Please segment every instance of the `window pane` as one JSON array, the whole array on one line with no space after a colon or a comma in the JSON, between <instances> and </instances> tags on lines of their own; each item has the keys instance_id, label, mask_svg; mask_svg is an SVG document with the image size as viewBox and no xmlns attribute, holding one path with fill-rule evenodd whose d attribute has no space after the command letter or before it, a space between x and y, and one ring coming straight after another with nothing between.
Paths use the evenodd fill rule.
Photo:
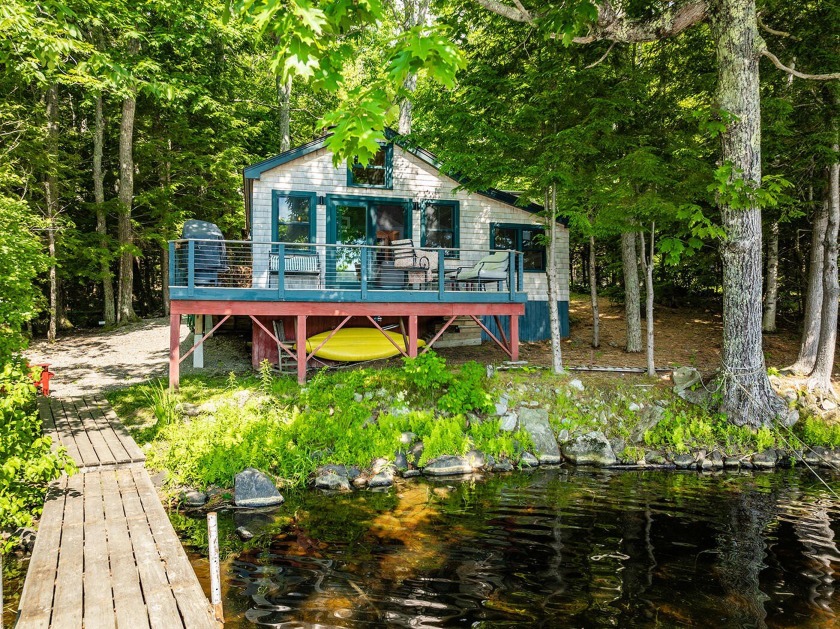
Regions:
<instances>
[{"instance_id":1,"label":"window pane","mask_svg":"<svg viewBox=\"0 0 840 629\"><path fill-rule=\"evenodd\" d=\"M545 262L545 250L526 250L524 253L524 269L533 270L545 270L546 267Z\"/></svg>"},{"instance_id":2,"label":"window pane","mask_svg":"<svg viewBox=\"0 0 840 629\"><path fill-rule=\"evenodd\" d=\"M542 241L543 229L522 229L522 244L523 250L536 249L540 249L545 248L541 241Z\"/></svg>"},{"instance_id":3,"label":"window pane","mask_svg":"<svg viewBox=\"0 0 840 629\"><path fill-rule=\"evenodd\" d=\"M425 221L427 233L436 230L454 230L454 213L452 205L434 204L430 204L425 207Z\"/></svg>"},{"instance_id":4,"label":"window pane","mask_svg":"<svg viewBox=\"0 0 840 629\"><path fill-rule=\"evenodd\" d=\"M513 250L517 249L517 230L509 228L500 228L496 227L494 241L492 244L492 249L503 250Z\"/></svg>"},{"instance_id":5,"label":"window pane","mask_svg":"<svg viewBox=\"0 0 840 629\"><path fill-rule=\"evenodd\" d=\"M282 196L278 198L278 216L279 222L309 222L310 204L310 199L303 197L290 197Z\"/></svg>"},{"instance_id":6,"label":"window pane","mask_svg":"<svg viewBox=\"0 0 840 629\"><path fill-rule=\"evenodd\" d=\"M432 231L427 230L425 244L426 247L435 248L439 247L446 248L453 248L454 244L453 231L442 231L438 230Z\"/></svg>"},{"instance_id":7,"label":"window pane","mask_svg":"<svg viewBox=\"0 0 840 629\"><path fill-rule=\"evenodd\" d=\"M386 186L387 147L382 147L369 162L367 166L363 166L354 161L352 167L353 183L362 185L381 186Z\"/></svg>"},{"instance_id":8,"label":"window pane","mask_svg":"<svg viewBox=\"0 0 840 629\"><path fill-rule=\"evenodd\" d=\"M305 243L309 241L309 222L305 223L278 224L278 239L280 242L295 243Z\"/></svg>"}]
</instances>

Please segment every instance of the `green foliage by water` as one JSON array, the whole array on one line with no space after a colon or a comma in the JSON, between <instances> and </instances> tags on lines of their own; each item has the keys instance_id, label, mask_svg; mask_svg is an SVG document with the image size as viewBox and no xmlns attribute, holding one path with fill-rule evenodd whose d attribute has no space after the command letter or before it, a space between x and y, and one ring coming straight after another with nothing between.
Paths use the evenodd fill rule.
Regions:
<instances>
[{"instance_id":1,"label":"green foliage by water","mask_svg":"<svg viewBox=\"0 0 840 629\"><path fill-rule=\"evenodd\" d=\"M75 468L63 449L57 454L51 453L51 438L42 435L41 423L34 405L35 391L25 365L19 360L6 362L0 369L3 393L0 397L0 531L12 531L17 527L32 525L34 517L40 513L47 483L57 478L63 472L72 473ZM0 543L0 552L4 550Z\"/></svg>"},{"instance_id":2,"label":"green foliage by water","mask_svg":"<svg viewBox=\"0 0 840 629\"><path fill-rule=\"evenodd\" d=\"M194 386L200 380L185 378L181 395L203 404L202 413L190 420L170 417L180 400L170 395L160 384L140 385L113 397L115 405L150 405L154 424L139 433L138 438L152 440L149 464L170 470L174 483L230 486L236 473L249 466L271 473L291 486L302 485L318 465L332 463L368 467L375 458L393 459L397 451L407 451L400 435L409 431L425 444L421 458L413 463L421 465L442 454L464 454L474 447L494 456L515 459L531 443L525 432L501 433L497 419L480 419L493 408L484 367L470 362L455 371L447 367L444 359L430 352L416 359L407 359L402 369L362 369L339 372L320 371L302 389L291 377L277 377L264 367L257 376L240 380L233 376L217 388Z\"/></svg>"}]
</instances>

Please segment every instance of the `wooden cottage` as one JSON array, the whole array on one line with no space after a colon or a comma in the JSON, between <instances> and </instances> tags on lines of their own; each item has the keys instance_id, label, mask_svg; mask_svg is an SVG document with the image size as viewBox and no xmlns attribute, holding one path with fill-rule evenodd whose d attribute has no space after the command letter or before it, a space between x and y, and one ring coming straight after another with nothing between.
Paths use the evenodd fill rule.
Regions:
<instances>
[{"instance_id":1,"label":"wooden cottage","mask_svg":"<svg viewBox=\"0 0 840 629\"><path fill-rule=\"evenodd\" d=\"M171 383L177 385L179 361L177 332L181 315L250 316L253 321L253 364L285 358L296 362L301 381L315 349L300 341L318 333L347 326L398 329L407 342L397 349L407 355L417 354L419 338L427 339L424 347L479 343L482 339L497 342L513 360L517 358L519 340L541 340L549 337L545 248L537 241L544 224L538 205L518 206L516 195L493 189L474 194L458 188L459 182L441 172L433 155L420 149L404 148L394 134L366 167L356 163L335 167L324 137L244 169L245 203L248 241L212 241L190 238L170 243L172 335L170 362ZM562 334L568 335L568 230L560 223L556 245L561 294L559 303ZM218 265L221 245L223 264Z\"/></svg>"}]
</instances>

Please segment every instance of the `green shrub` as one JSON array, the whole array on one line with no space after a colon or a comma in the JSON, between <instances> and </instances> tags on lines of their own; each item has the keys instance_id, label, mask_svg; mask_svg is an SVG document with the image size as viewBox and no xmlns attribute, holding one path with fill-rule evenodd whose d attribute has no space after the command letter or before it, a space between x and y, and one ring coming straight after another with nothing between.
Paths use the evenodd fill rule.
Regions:
<instances>
[{"instance_id":1,"label":"green shrub","mask_svg":"<svg viewBox=\"0 0 840 629\"><path fill-rule=\"evenodd\" d=\"M486 414L494 410L494 404L486 389L486 371L481 365L475 362L469 362L463 365L459 373L452 378L445 394L439 398L437 406L442 411L449 414L459 414L471 412Z\"/></svg>"},{"instance_id":2,"label":"green shrub","mask_svg":"<svg viewBox=\"0 0 840 629\"><path fill-rule=\"evenodd\" d=\"M797 431L800 437L807 445L834 448L840 447L840 424L828 422L819 417L813 416L807 416L801 421L797 427Z\"/></svg>"},{"instance_id":3,"label":"green shrub","mask_svg":"<svg viewBox=\"0 0 840 629\"><path fill-rule=\"evenodd\" d=\"M0 367L0 379L3 383L3 393L0 397L0 530L10 530L16 527L32 525L34 516L41 511L47 483L59 477L62 472L72 473L76 469L62 447L56 454L51 452L51 438L43 435L40 419L34 405L35 391L25 365L19 360L13 360ZM0 542L0 551L7 551Z\"/></svg>"},{"instance_id":4,"label":"green shrub","mask_svg":"<svg viewBox=\"0 0 840 629\"><path fill-rule=\"evenodd\" d=\"M403 376L410 393L422 402L433 402L452 380L452 374L447 370L445 359L439 356L433 351L429 351L414 358L403 358Z\"/></svg>"}]
</instances>

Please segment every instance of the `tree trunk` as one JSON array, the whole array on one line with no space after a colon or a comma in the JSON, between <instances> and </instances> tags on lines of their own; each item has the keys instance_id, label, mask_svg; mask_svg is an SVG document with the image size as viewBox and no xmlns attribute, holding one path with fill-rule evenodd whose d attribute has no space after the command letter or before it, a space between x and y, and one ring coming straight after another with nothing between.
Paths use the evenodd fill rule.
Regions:
<instances>
[{"instance_id":1,"label":"tree trunk","mask_svg":"<svg viewBox=\"0 0 840 629\"><path fill-rule=\"evenodd\" d=\"M778 417L795 421L796 415L789 416L785 405L772 389L766 371L763 352L761 328L761 287L762 283L761 210L754 202L747 201L734 207L723 201L719 205L726 237L720 246L723 269L723 332L721 409L735 425L768 426ZM752 186L759 186L761 181L759 77L758 60L761 40L758 34L754 0L716 0L712 26L716 36L718 72L718 106L732 118L722 136L722 162L732 168L730 181L742 179Z\"/></svg>"},{"instance_id":2,"label":"tree trunk","mask_svg":"<svg viewBox=\"0 0 840 629\"><path fill-rule=\"evenodd\" d=\"M114 325L116 321L113 281L110 266L110 255L106 252L108 248L106 216L104 205L105 200L104 189L104 173L102 169L102 161L104 149L104 127L102 94L98 93L96 101L93 146L93 170L94 198L96 206L96 231L99 235L99 244L104 254L100 264L104 305L103 314L106 325Z\"/></svg>"},{"instance_id":3,"label":"tree trunk","mask_svg":"<svg viewBox=\"0 0 840 629\"><path fill-rule=\"evenodd\" d=\"M400 100L400 106L398 126L398 132L402 135L408 135L411 131L413 105L409 95L415 92L417 81L417 75L413 73L407 76L402 86L407 95ZM403 17L401 27L403 33L414 27L426 24L430 0L403 0Z\"/></svg>"},{"instance_id":4,"label":"tree trunk","mask_svg":"<svg viewBox=\"0 0 840 629\"><path fill-rule=\"evenodd\" d=\"M635 233L631 232L621 233L622 262L625 292L626 347L626 351L632 353L641 352L642 348L640 313L640 300L639 271L637 253L635 243Z\"/></svg>"},{"instance_id":5,"label":"tree trunk","mask_svg":"<svg viewBox=\"0 0 840 629\"><path fill-rule=\"evenodd\" d=\"M57 172L59 132L58 111L59 106L58 87L55 83L49 87L46 97L47 131L47 143L48 159L47 172L44 183L48 241L48 252L50 261L49 272L49 309L48 342L56 341L59 317L56 237L57 223L59 212L58 183Z\"/></svg>"},{"instance_id":6,"label":"tree trunk","mask_svg":"<svg viewBox=\"0 0 840 629\"><path fill-rule=\"evenodd\" d=\"M837 331L838 299L840 295L840 285L838 281L838 228L840 228L840 161L834 161L829 170L829 207L824 249L823 282L823 297L820 332L815 364L808 381L808 388L814 390L823 395L835 397L831 382L835 353ZM835 143L833 147L834 153L840 153L840 145Z\"/></svg>"},{"instance_id":7,"label":"tree trunk","mask_svg":"<svg viewBox=\"0 0 840 629\"><path fill-rule=\"evenodd\" d=\"M767 274L762 327L763 332L768 333L772 333L776 332L776 317L778 292L779 240L779 225L778 221L774 221L770 224L767 257Z\"/></svg>"},{"instance_id":8,"label":"tree trunk","mask_svg":"<svg viewBox=\"0 0 840 629\"><path fill-rule=\"evenodd\" d=\"M593 330L592 347L597 349L600 345L599 315L597 282L594 235L591 235L589 241L589 272L588 270L593 321Z\"/></svg>"},{"instance_id":9,"label":"tree trunk","mask_svg":"<svg viewBox=\"0 0 840 629\"><path fill-rule=\"evenodd\" d=\"M399 120L398 125L398 130L401 135L407 135L411 133L412 116L413 104L409 97L405 97L400 102ZM407 91L412 93L416 90L417 75L412 73L405 80L402 87Z\"/></svg>"},{"instance_id":10,"label":"tree trunk","mask_svg":"<svg viewBox=\"0 0 840 629\"><path fill-rule=\"evenodd\" d=\"M655 235L655 223L651 222L650 249L649 258L646 253L644 233L640 231L639 235L642 263L645 274L646 308L647 354L647 375L654 378L656 374L655 368L654 351L654 296L653 273L653 266Z\"/></svg>"},{"instance_id":11,"label":"tree trunk","mask_svg":"<svg viewBox=\"0 0 840 629\"><path fill-rule=\"evenodd\" d=\"M828 219L828 202L819 205L813 219L807 289L804 313L804 319L802 337L798 356L796 362L787 369L797 375L809 374L813 369L816 361L817 349L819 342L821 323L821 313L823 297L823 269L825 256L824 245Z\"/></svg>"},{"instance_id":12,"label":"tree trunk","mask_svg":"<svg viewBox=\"0 0 840 629\"><path fill-rule=\"evenodd\" d=\"M279 113L279 126L281 139L280 146L280 152L288 151L291 147L290 125L291 105L292 77L290 76L284 84L278 75L277 82Z\"/></svg>"},{"instance_id":13,"label":"tree trunk","mask_svg":"<svg viewBox=\"0 0 840 629\"><path fill-rule=\"evenodd\" d=\"M136 88L132 88L131 95L123 99L119 147L120 169L118 231L118 239L120 247L118 301L117 319L119 323L126 323L137 319L133 305L133 279L134 245L131 218L133 199L133 134L136 105ZM131 52L137 53L137 42L130 44Z\"/></svg>"},{"instance_id":14,"label":"tree trunk","mask_svg":"<svg viewBox=\"0 0 840 629\"><path fill-rule=\"evenodd\" d=\"M559 297L559 291L557 273L557 257L556 250L557 244L556 211L556 184L552 184L550 194L546 195L546 208L551 210L548 218L549 224L549 230L547 280L548 288L548 302L550 326L552 355L552 369L555 374L563 374L560 322L558 303Z\"/></svg>"}]
</instances>

